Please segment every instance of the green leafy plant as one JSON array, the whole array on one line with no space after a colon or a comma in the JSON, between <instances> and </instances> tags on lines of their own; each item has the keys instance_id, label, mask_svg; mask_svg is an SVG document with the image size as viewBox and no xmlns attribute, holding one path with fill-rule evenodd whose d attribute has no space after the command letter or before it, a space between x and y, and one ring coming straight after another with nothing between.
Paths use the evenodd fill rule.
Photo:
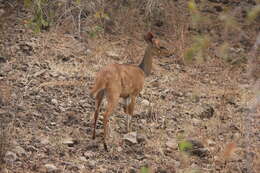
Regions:
<instances>
[{"instance_id":1,"label":"green leafy plant","mask_svg":"<svg viewBox=\"0 0 260 173\"><path fill-rule=\"evenodd\" d=\"M32 8L34 14L32 18L27 24L30 28L31 28L36 32L40 32L41 30L49 27L51 23L50 17L52 13L47 13L44 9L45 6L49 4L48 0L24 0L24 4L26 8Z\"/></svg>"},{"instance_id":2,"label":"green leafy plant","mask_svg":"<svg viewBox=\"0 0 260 173\"><path fill-rule=\"evenodd\" d=\"M150 169L146 167L141 167L140 172L143 173L149 173L150 171Z\"/></svg>"},{"instance_id":3,"label":"green leafy plant","mask_svg":"<svg viewBox=\"0 0 260 173\"><path fill-rule=\"evenodd\" d=\"M100 26L96 26L89 32L89 36L93 38L98 36L100 33L104 32L104 28Z\"/></svg>"},{"instance_id":4,"label":"green leafy plant","mask_svg":"<svg viewBox=\"0 0 260 173\"><path fill-rule=\"evenodd\" d=\"M183 151L187 151L192 149L193 146L191 142L187 141L184 140L184 141L179 142L178 146L179 150L183 152Z\"/></svg>"},{"instance_id":5,"label":"green leafy plant","mask_svg":"<svg viewBox=\"0 0 260 173\"><path fill-rule=\"evenodd\" d=\"M260 14L260 5L258 5L254 7L248 12L247 17L247 19L251 22L255 20Z\"/></svg>"},{"instance_id":6,"label":"green leafy plant","mask_svg":"<svg viewBox=\"0 0 260 173\"><path fill-rule=\"evenodd\" d=\"M206 35L198 35L193 38L193 43L190 48L187 49L184 55L185 60L188 61L192 61L194 57L197 60L203 60L206 51L209 46L210 42L210 37L209 37Z\"/></svg>"},{"instance_id":7,"label":"green leafy plant","mask_svg":"<svg viewBox=\"0 0 260 173\"><path fill-rule=\"evenodd\" d=\"M202 22L202 20L204 20L202 15L200 13L197 6L196 2L194 0L190 0L187 5L188 5L188 9L189 9L191 16L192 21L191 19L191 21L193 25L193 26L197 26L198 24Z\"/></svg>"}]
</instances>

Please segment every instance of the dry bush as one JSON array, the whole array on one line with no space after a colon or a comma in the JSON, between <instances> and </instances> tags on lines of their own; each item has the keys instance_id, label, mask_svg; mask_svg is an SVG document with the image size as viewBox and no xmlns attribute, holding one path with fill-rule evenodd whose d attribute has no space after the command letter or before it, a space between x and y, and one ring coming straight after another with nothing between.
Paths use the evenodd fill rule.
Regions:
<instances>
[{"instance_id":1,"label":"dry bush","mask_svg":"<svg viewBox=\"0 0 260 173\"><path fill-rule=\"evenodd\" d=\"M10 103L11 99L11 91L10 86L5 83L6 82L0 81L0 104L1 106L8 105Z\"/></svg>"},{"instance_id":2,"label":"dry bush","mask_svg":"<svg viewBox=\"0 0 260 173\"><path fill-rule=\"evenodd\" d=\"M9 86L6 82L0 81L0 172L4 167L4 160L5 154L9 147L10 135L9 131L10 133L9 127L10 117L8 111L9 110L8 107L11 103L11 95L12 93L11 86Z\"/></svg>"},{"instance_id":3,"label":"dry bush","mask_svg":"<svg viewBox=\"0 0 260 173\"><path fill-rule=\"evenodd\" d=\"M8 111L2 111L0 108L0 173L3 168L4 170L5 164L5 155L8 150L10 147L10 141L11 135L10 128L9 123L10 125L10 113L9 115Z\"/></svg>"},{"instance_id":4,"label":"dry bush","mask_svg":"<svg viewBox=\"0 0 260 173\"><path fill-rule=\"evenodd\" d=\"M122 0L115 1L111 0L102 0L80 1L60 0L50 1L36 0L38 1L25 0L31 3L30 8L32 11L34 20L30 21L35 23L37 15L35 12L37 4L42 11L41 18L47 22L46 26L62 26L66 32L76 33L80 36L87 34L89 37L102 36L105 34L113 34L134 35L138 33L144 33L151 30L159 34L164 35L170 40L173 38L177 40L181 39L182 44L184 44L183 30L187 30L187 17L180 7L184 6L187 4L171 1L147 0L143 1L133 0L134 1ZM36 2L41 2L39 6ZM43 27L45 24L43 21Z\"/></svg>"},{"instance_id":5,"label":"dry bush","mask_svg":"<svg viewBox=\"0 0 260 173\"><path fill-rule=\"evenodd\" d=\"M9 132L7 118L4 116L6 116L5 114L0 112L0 172L4 167L4 163L5 163L4 159L6 151L8 150L9 142L9 137L10 139Z\"/></svg>"}]
</instances>

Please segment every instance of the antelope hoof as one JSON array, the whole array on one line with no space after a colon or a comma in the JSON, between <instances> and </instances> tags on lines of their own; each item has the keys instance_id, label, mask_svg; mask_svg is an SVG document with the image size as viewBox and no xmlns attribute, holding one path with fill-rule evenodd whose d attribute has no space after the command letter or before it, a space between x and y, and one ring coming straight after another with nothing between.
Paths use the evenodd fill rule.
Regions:
<instances>
[{"instance_id":1,"label":"antelope hoof","mask_svg":"<svg viewBox=\"0 0 260 173\"><path fill-rule=\"evenodd\" d=\"M104 148L106 152L108 152L108 148L106 143L104 141Z\"/></svg>"},{"instance_id":2,"label":"antelope hoof","mask_svg":"<svg viewBox=\"0 0 260 173\"><path fill-rule=\"evenodd\" d=\"M131 132L132 128L131 127L132 125L132 121L131 123L132 119L132 116L130 115L128 115L127 120L127 133Z\"/></svg>"},{"instance_id":3,"label":"antelope hoof","mask_svg":"<svg viewBox=\"0 0 260 173\"><path fill-rule=\"evenodd\" d=\"M127 114L128 114L127 110L127 106L123 106L124 113Z\"/></svg>"},{"instance_id":4,"label":"antelope hoof","mask_svg":"<svg viewBox=\"0 0 260 173\"><path fill-rule=\"evenodd\" d=\"M128 123L127 126L127 133L131 132L132 131L131 124L132 123Z\"/></svg>"}]
</instances>

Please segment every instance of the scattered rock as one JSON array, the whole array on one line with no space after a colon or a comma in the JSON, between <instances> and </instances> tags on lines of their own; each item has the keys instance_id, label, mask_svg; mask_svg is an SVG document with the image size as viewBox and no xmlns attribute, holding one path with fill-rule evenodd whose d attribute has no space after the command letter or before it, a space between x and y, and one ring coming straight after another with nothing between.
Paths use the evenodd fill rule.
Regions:
<instances>
[{"instance_id":1,"label":"scattered rock","mask_svg":"<svg viewBox=\"0 0 260 173\"><path fill-rule=\"evenodd\" d=\"M135 132L132 132L125 134L123 138L124 139L128 141L129 141L134 144L137 143L137 133Z\"/></svg>"},{"instance_id":2,"label":"scattered rock","mask_svg":"<svg viewBox=\"0 0 260 173\"><path fill-rule=\"evenodd\" d=\"M210 146L213 146L217 143L210 139L206 139L208 140L206 141L209 147Z\"/></svg>"},{"instance_id":3,"label":"scattered rock","mask_svg":"<svg viewBox=\"0 0 260 173\"><path fill-rule=\"evenodd\" d=\"M27 151L32 152L37 152L39 150L37 148L32 145L28 145L30 146L27 146Z\"/></svg>"},{"instance_id":4,"label":"scattered rock","mask_svg":"<svg viewBox=\"0 0 260 173\"><path fill-rule=\"evenodd\" d=\"M56 172L58 169L55 165L51 164L45 164L44 167L45 167L47 172L50 173L52 172Z\"/></svg>"},{"instance_id":5,"label":"scattered rock","mask_svg":"<svg viewBox=\"0 0 260 173\"><path fill-rule=\"evenodd\" d=\"M96 161L94 160L89 160L88 165L90 168L95 168L96 166Z\"/></svg>"},{"instance_id":6,"label":"scattered rock","mask_svg":"<svg viewBox=\"0 0 260 173\"><path fill-rule=\"evenodd\" d=\"M65 115L66 119L64 120L64 124L70 126L74 124L79 124L80 120L80 118L76 115L79 115L75 112L70 111L65 113L66 117Z\"/></svg>"},{"instance_id":7,"label":"scattered rock","mask_svg":"<svg viewBox=\"0 0 260 173\"><path fill-rule=\"evenodd\" d=\"M140 121L142 125L145 125L147 122L147 120L145 119L141 119Z\"/></svg>"},{"instance_id":8,"label":"scattered rock","mask_svg":"<svg viewBox=\"0 0 260 173\"><path fill-rule=\"evenodd\" d=\"M173 138L171 139L170 139L166 142L166 146L172 149L177 149L178 147L177 141Z\"/></svg>"},{"instance_id":9,"label":"scattered rock","mask_svg":"<svg viewBox=\"0 0 260 173\"><path fill-rule=\"evenodd\" d=\"M147 136L145 134L139 133L137 135L137 139L138 143L141 143L147 141Z\"/></svg>"},{"instance_id":10,"label":"scattered rock","mask_svg":"<svg viewBox=\"0 0 260 173\"><path fill-rule=\"evenodd\" d=\"M196 118L192 118L192 121L191 122L195 125L197 126L201 124L201 120L200 120Z\"/></svg>"},{"instance_id":11,"label":"scattered rock","mask_svg":"<svg viewBox=\"0 0 260 173\"><path fill-rule=\"evenodd\" d=\"M73 147L74 145L78 143L79 142L75 140L70 137L65 138L62 142L64 144L68 145L69 147Z\"/></svg>"},{"instance_id":12,"label":"scattered rock","mask_svg":"<svg viewBox=\"0 0 260 173\"><path fill-rule=\"evenodd\" d=\"M181 162L176 160L175 160L174 165L177 169L178 168L181 166Z\"/></svg>"},{"instance_id":13,"label":"scattered rock","mask_svg":"<svg viewBox=\"0 0 260 173\"><path fill-rule=\"evenodd\" d=\"M147 100L146 99L142 100L141 104L145 106L149 106L150 104L151 103Z\"/></svg>"},{"instance_id":14,"label":"scattered rock","mask_svg":"<svg viewBox=\"0 0 260 173\"><path fill-rule=\"evenodd\" d=\"M86 49L85 53L87 54L91 54L92 52L90 49Z\"/></svg>"},{"instance_id":15,"label":"scattered rock","mask_svg":"<svg viewBox=\"0 0 260 173\"><path fill-rule=\"evenodd\" d=\"M90 141L85 148L88 150L93 150L91 151L96 150L97 150L99 146L97 143L97 141L96 143L93 139L93 141Z\"/></svg>"},{"instance_id":16,"label":"scattered rock","mask_svg":"<svg viewBox=\"0 0 260 173\"><path fill-rule=\"evenodd\" d=\"M19 45L19 49L24 53L28 55L32 55L33 51L32 53L33 49L32 45L29 44L29 41L28 43L24 43Z\"/></svg>"},{"instance_id":17,"label":"scattered rock","mask_svg":"<svg viewBox=\"0 0 260 173\"><path fill-rule=\"evenodd\" d=\"M51 126L55 126L56 124L56 122L50 122L50 123Z\"/></svg>"},{"instance_id":18,"label":"scattered rock","mask_svg":"<svg viewBox=\"0 0 260 173\"><path fill-rule=\"evenodd\" d=\"M229 2L229 0L208 0L208 1L216 3L228 4Z\"/></svg>"},{"instance_id":19,"label":"scattered rock","mask_svg":"<svg viewBox=\"0 0 260 173\"><path fill-rule=\"evenodd\" d=\"M9 173L10 171L9 172L7 168L1 168L1 170L2 172L0 173ZM1 15L0 14L0 16L1 16Z\"/></svg>"},{"instance_id":20,"label":"scattered rock","mask_svg":"<svg viewBox=\"0 0 260 173\"><path fill-rule=\"evenodd\" d=\"M167 170L163 168L159 167L159 169L158 167L156 172L159 173L167 173ZM173 171L173 173L174 173L174 172Z\"/></svg>"},{"instance_id":21,"label":"scattered rock","mask_svg":"<svg viewBox=\"0 0 260 173\"><path fill-rule=\"evenodd\" d=\"M79 159L80 160L85 162L86 161L88 160L83 156L80 156Z\"/></svg>"},{"instance_id":22,"label":"scattered rock","mask_svg":"<svg viewBox=\"0 0 260 173\"><path fill-rule=\"evenodd\" d=\"M11 138L17 142L11 150L5 153L4 159L14 163L6 168L6 172L32 171L36 173L39 167L44 170L39 172L53 172L57 171L72 172L113 172L123 172L127 170L132 173L140 171L140 166L144 164L151 165L154 172L176 172L169 167L175 167L180 173L182 169L187 168L194 173L191 169L201 167L205 170L216 170L215 160L224 160L212 158L206 164L203 159L188 157L188 166L185 161L186 157L182 158L176 155L177 139L170 136L186 134L191 130L189 124L202 132L195 137L198 139L210 131L212 140L206 140L207 149L201 145L197 145L192 142L192 149L186 152L199 156L207 154L207 150L212 151L212 157L222 147L223 143L229 140L235 141L243 147L241 140L244 134L239 128L244 116L251 110L246 107L252 92L248 89L238 87L236 81L240 80L238 75L242 74L243 82L249 83L248 78L243 76L247 64L242 64L241 68L232 68L232 73L222 77L229 68L219 60L214 58L204 66L189 66L184 62L179 61L178 52L171 59L162 57L155 57L155 69L141 95L145 100L140 99L135 112L138 116L133 119L133 126L138 132L125 135L123 141L121 137L125 129L125 114L120 111L115 110L109 124L115 123L111 139L112 152L105 152L102 145L103 129L102 117L104 110L103 103L100 112L100 117L97 124L97 137L94 144L91 138L93 127L94 100L89 98L88 92L94 81L93 73L103 66L114 62L123 63L128 60L136 63L142 53L145 46L143 40L127 37L120 39L107 37L103 40L83 43L87 55L78 54L79 50L70 40L74 34L60 34L44 32L35 35L29 30L18 24L21 20L16 20L17 16L13 13L4 25L11 24L10 28L3 28L3 37L7 30L11 35L2 41L0 46L4 51L0 57L0 80L8 82L14 91L15 98L9 102L4 100L1 94L0 103L5 104L7 109L0 105L0 110L14 114L11 119L15 128L15 132ZM37 86L43 82L50 81L62 81L65 80L84 80L86 85L82 87L55 87L43 88L38 92ZM211 125L206 128L204 118L215 118L216 112L221 115L226 102L229 115L235 115L232 120L215 122L219 129ZM226 41L221 32L221 28L213 26L205 26L205 30L202 29L202 34L207 32L214 37L214 48L209 50L213 56L212 50ZM107 55L111 57L102 60L98 66L92 66L99 62L99 56L94 56L99 50L94 46L108 39L114 43ZM244 171L243 164L245 160L243 157L244 147L237 151L239 161L230 160L225 166L226 170L230 170L230 166L234 164ZM221 106L220 97L223 88L228 91L233 88L241 97L228 98ZM250 38L245 37L249 46L239 41L234 44L230 39L231 46L239 47L246 47L245 52L249 51L248 47L255 42L254 33L247 32ZM252 149L256 148L253 142L257 140L257 126L253 125L250 137ZM216 11L221 12L230 7L219 4L212 3L209 7ZM249 9L253 6L241 6L233 17L240 23L240 11ZM161 132L163 136L163 146L157 146L151 142L159 140ZM19 10L22 24L28 13L27 10ZM71 134L65 134L72 137L57 141L56 137L63 136L65 131ZM202 10L207 1L200 6L201 0L196 0L198 10ZM80 146L75 146L75 135L82 139ZM9 8L3 8L0 3L0 17ZM81 18L87 17L87 11L83 10ZM5 0L0 1L8 6L17 4L10 4ZM57 61L56 54L65 54ZM175 46L167 37L167 33L164 33L170 45ZM227 0L207 0L213 2L223 2ZM139 37L138 33L130 33L130 36ZM218 167L220 168L216 172L223 170L223 162ZM135 143L130 147L125 146L124 142L128 144ZM61 165L66 161L71 161L71 165L67 164ZM23 30L18 36L14 32ZM204 80L215 83L204 84ZM232 80L225 82L225 76ZM130 48L126 52L121 47ZM117 132L121 138L115 138ZM23 52L33 55L28 57ZM32 35L36 40L29 39ZM9 49L13 44L15 49ZM155 107L150 112L153 103ZM204 107L203 103L210 103ZM81 169L86 169L79 171L74 167ZM138 133L143 130L147 133ZM125 58L121 59L123 52ZM184 113L191 110L188 115ZM160 153L165 151L168 155ZM255 30L253 21L252 29ZM80 75L82 70L85 75ZM26 44L20 47L20 43ZM104 55L101 49L100 55ZM133 55L133 59L127 57ZM123 109L119 105L117 109ZM121 48L115 49L116 45ZM193 35L191 31L186 32ZM246 106L244 108L236 106ZM247 0L251 2L256 0Z\"/></svg>"},{"instance_id":23,"label":"scattered rock","mask_svg":"<svg viewBox=\"0 0 260 173\"><path fill-rule=\"evenodd\" d=\"M80 165L77 165L77 168L80 170L84 170L85 168L86 167L82 164L78 164Z\"/></svg>"},{"instance_id":24,"label":"scattered rock","mask_svg":"<svg viewBox=\"0 0 260 173\"><path fill-rule=\"evenodd\" d=\"M183 171L181 172L186 173L202 173L202 170L193 168L188 168Z\"/></svg>"},{"instance_id":25,"label":"scattered rock","mask_svg":"<svg viewBox=\"0 0 260 173\"><path fill-rule=\"evenodd\" d=\"M18 157L17 156L14 152L8 151L7 151L5 155L5 159L4 157L5 162L11 162L11 163L17 160Z\"/></svg>"},{"instance_id":26,"label":"scattered rock","mask_svg":"<svg viewBox=\"0 0 260 173\"><path fill-rule=\"evenodd\" d=\"M45 68L44 70L41 70L33 74L34 77L36 77L40 76L46 72Z\"/></svg>"},{"instance_id":27,"label":"scattered rock","mask_svg":"<svg viewBox=\"0 0 260 173\"><path fill-rule=\"evenodd\" d=\"M120 152L124 151L123 150L123 148L119 146L118 148L117 146L117 151Z\"/></svg>"},{"instance_id":28,"label":"scattered rock","mask_svg":"<svg viewBox=\"0 0 260 173\"><path fill-rule=\"evenodd\" d=\"M72 138L70 137L65 138L62 142L64 144L73 144L74 142Z\"/></svg>"},{"instance_id":29,"label":"scattered rock","mask_svg":"<svg viewBox=\"0 0 260 173\"><path fill-rule=\"evenodd\" d=\"M20 146L16 146L14 150L13 151L17 154L19 155L17 156L21 156L26 155L26 153L25 149Z\"/></svg>"},{"instance_id":30,"label":"scattered rock","mask_svg":"<svg viewBox=\"0 0 260 173\"><path fill-rule=\"evenodd\" d=\"M55 104L53 105L58 105L58 103L57 99L51 99L51 103Z\"/></svg>"},{"instance_id":31,"label":"scattered rock","mask_svg":"<svg viewBox=\"0 0 260 173\"><path fill-rule=\"evenodd\" d=\"M2 16L5 12L5 10L4 9L0 9L0 16Z\"/></svg>"},{"instance_id":32,"label":"scattered rock","mask_svg":"<svg viewBox=\"0 0 260 173\"><path fill-rule=\"evenodd\" d=\"M50 142L48 138L49 137L42 137L39 139L41 144L45 144L44 145L49 143Z\"/></svg>"},{"instance_id":33,"label":"scattered rock","mask_svg":"<svg viewBox=\"0 0 260 173\"><path fill-rule=\"evenodd\" d=\"M136 170L133 168L129 168L129 173L136 173Z\"/></svg>"},{"instance_id":34,"label":"scattered rock","mask_svg":"<svg viewBox=\"0 0 260 173\"><path fill-rule=\"evenodd\" d=\"M223 10L223 8L221 6L217 5L213 7L215 8L214 9L218 12L222 12Z\"/></svg>"},{"instance_id":35,"label":"scattered rock","mask_svg":"<svg viewBox=\"0 0 260 173\"><path fill-rule=\"evenodd\" d=\"M114 58L119 58L120 56L121 55L117 52L119 51L111 50L106 52L107 56Z\"/></svg>"},{"instance_id":36,"label":"scattered rock","mask_svg":"<svg viewBox=\"0 0 260 173\"><path fill-rule=\"evenodd\" d=\"M149 84L153 87L160 87L160 82L158 81L153 81Z\"/></svg>"},{"instance_id":37,"label":"scattered rock","mask_svg":"<svg viewBox=\"0 0 260 173\"><path fill-rule=\"evenodd\" d=\"M215 111L212 106L211 106L207 104L202 104L204 105L199 105L196 107L194 112L196 116L197 115L199 118L203 119L207 118L208 119L212 117L213 117Z\"/></svg>"},{"instance_id":38,"label":"scattered rock","mask_svg":"<svg viewBox=\"0 0 260 173\"><path fill-rule=\"evenodd\" d=\"M95 153L91 151L88 151L84 153L84 155L86 159L90 159L94 157L95 155Z\"/></svg>"}]
</instances>

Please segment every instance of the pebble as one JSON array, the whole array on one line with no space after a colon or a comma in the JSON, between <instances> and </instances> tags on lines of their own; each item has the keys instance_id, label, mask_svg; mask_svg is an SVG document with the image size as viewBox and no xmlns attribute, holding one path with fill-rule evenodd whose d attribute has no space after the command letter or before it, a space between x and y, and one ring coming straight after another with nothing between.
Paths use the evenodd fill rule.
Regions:
<instances>
[{"instance_id":1,"label":"pebble","mask_svg":"<svg viewBox=\"0 0 260 173\"><path fill-rule=\"evenodd\" d=\"M150 102L148 100L144 99L141 103L142 105L149 106L150 104Z\"/></svg>"},{"instance_id":2,"label":"pebble","mask_svg":"<svg viewBox=\"0 0 260 173\"><path fill-rule=\"evenodd\" d=\"M172 138L173 139L169 139L166 143L166 146L173 149L177 149L178 147L177 141L176 140Z\"/></svg>"},{"instance_id":3,"label":"pebble","mask_svg":"<svg viewBox=\"0 0 260 173\"><path fill-rule=\"evenodd\" d=\"M14 152L8 151L7 151L5 155L4 161L5 160L7 162L12 162L16 161L18 157L17 156Z\"/></svg>"},{"instance_id":4,"label":"pebble","mask_svg":"<svg viewBox=\"0 0 260 173\"><path fill-rule=\"evenodd\" d=\"M59 102L55 99L52 99L51 102L52 103L55 105L59 104L57 103Z\"/></svg>"},{"instance_id":5,"label":"pebble","mask_svg":"<svg viewBox=\"0 0 260 173\"><path fill-rule=\"evenodd\" d=\"M20 146L16 146L14 150L13 151L20 156L25 155L26 155L26 153L25 149Z\"/></svg>"},{"instance_id":6,"label":"pebble","mask_svg":"<svg viewBox=\"0 0 260 173\"><path fill-rule=\"evenodd\" d=\"M46 164L44 165L47 170L47 172L54 172L58 170L58 169L55 165L51 164Z\"/></svg>"}]
</instances>

